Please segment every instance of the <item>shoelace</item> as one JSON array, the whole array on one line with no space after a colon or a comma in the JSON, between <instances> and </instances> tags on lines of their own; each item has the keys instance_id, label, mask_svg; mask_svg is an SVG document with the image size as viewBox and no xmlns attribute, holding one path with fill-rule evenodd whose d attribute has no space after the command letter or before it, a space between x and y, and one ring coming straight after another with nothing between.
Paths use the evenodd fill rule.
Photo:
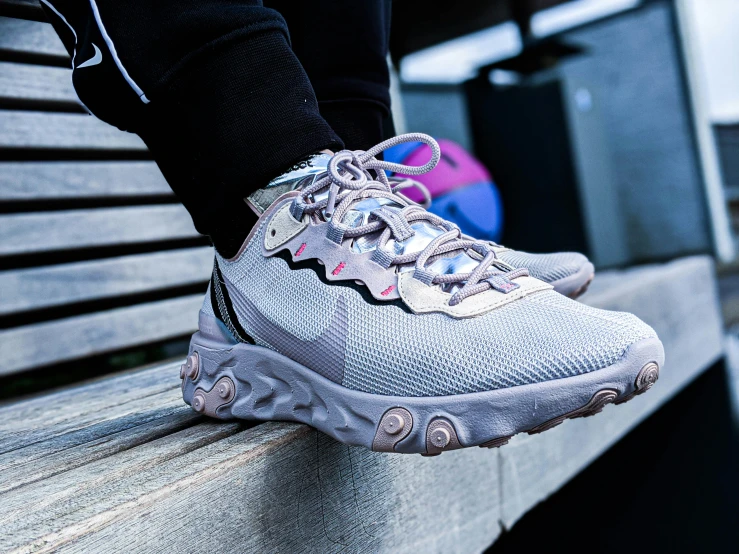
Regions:
<instances>
[{"instance_id":1,"label":"shoelace","mask_svg":"<svg viewBox=\"0 0 739 554\"><path fill-rule=\"evenodd\" d=\"M427 211L422 207L398 193L408 186L417 186L414 180L392 184L384 171L415 175L425 173L433 169L440 159L440 149L433 137L420 133L410 133L389 139L366 151L340 151L331 158L326 173L320 176L310 185L301 190L291 206L292 215L300 221L305 213L318 222L323 216L329 223L328 238L339 244L346 240L381 232L377 245L386 267L415 263L413 277L428 285L462 285L450 298L449 305L454 306L470 296L492 289L507 293L519 287L512 280L529 275L528 269L514 269L497 258L489 243L473 239L463 234L457 226ZM404 142L423 142L431 148L432 154L430 160L422 166L413 166L379 160L375 157L386 149ZM419 252L394 255L383 247L392 239L401 242L413 236L415 232L410 225L416 222L425 222L445 231L430 242ZM367 198L385 198L401 208L384 206L371 212L375 219L363 225L352 227L342 224L342 219L355 203ZM456 252L465 252L474 259L479 260L477 267L472 272L440 274L428 270L426 265ZM327 197L314 201L314 194L328 188Z\"/></svg>"},{"instance_id":2,"label":"shoelace","mask_svg":"<svg viewBox=\"0 0 739 554\"><path fill-rule=\"evenodd\" d=\"M422 183L409 178L387 177L392 186L392 190L394 193L403 195L404 199L413 201L402 192L408 188L414 188L422 194L423 198L423 202L416 202L425 209L428 210L432 202L432 197L430 192L426 186Z\"/></svg>"}]
</instances>

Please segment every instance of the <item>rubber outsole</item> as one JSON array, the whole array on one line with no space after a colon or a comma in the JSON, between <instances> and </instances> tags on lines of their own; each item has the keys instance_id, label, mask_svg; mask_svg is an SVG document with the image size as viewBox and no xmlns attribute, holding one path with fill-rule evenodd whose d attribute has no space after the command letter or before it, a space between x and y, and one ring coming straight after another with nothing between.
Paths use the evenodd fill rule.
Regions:
<instances>
[{"instance_id":1,"label":"rubber outsole","mask_svg":"<svg viewBox=\"0 0 739 554\"><path fill-rule=\"evenodd\" d=\"M376 395L348 389L270 349L253 345L233 342L215 319L200 313L200 330L193 335L187 360L181 371L183 398L198 412L220 419L241 419L263 421L290 421L306 423L346 444L361 445L376 451L435 455L445 451L474 446L499 447L519 432L538 433L549 429L568 419L593 415L601 411L607 404L625 402L649 389L655 383L664 360L663 346L656 337L633 344L619 361L609 367L572 377L496 390L439 397L400 397Z\"/></svg>"}]
</instances>

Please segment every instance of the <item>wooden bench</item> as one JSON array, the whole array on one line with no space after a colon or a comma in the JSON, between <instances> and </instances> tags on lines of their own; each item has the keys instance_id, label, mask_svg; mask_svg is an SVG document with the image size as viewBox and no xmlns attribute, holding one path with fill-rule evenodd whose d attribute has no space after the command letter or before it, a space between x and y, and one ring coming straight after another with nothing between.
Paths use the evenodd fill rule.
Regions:
<instances>
[{"instance_id":1,"label":"wooden bench","mask_svg":"<svg viewBox=\"0 0 739 554\"><path fill-rule=\"evenodd\" d=\"M634 312L659 331L668 357L658 383L649 393L592 418L569 421L544 435L520 435L499 450L468 449L433 458L376 453L340 444L302 425L275 422L257 425L209 420L196 414L180 400L179 358L24 399L9 400L0 406L0 552L232 552L293 551L480 551L492 543L500 532L557 489L722 355L722 333L712 260L694 256L662 265L599 274L584 301L600 307ZM192 332L212 261L210 248L196 233L137 138L115 130L81 112L70 85L65 51L33 1L0 1L0 219L0 380L47 371L71 371L76 364L109 365L104 355L180 338Z\"/></svg>"},{"instance_id":2,"label":"wooden bench","mask_svg":"<svg viewBox=\"0 0 739 554\"><path fill-rule=\"evenodd\" d=\"M198 307L212 266L212 254L206 239L197 234L185 209L177 202L139 137L113 128L83 112L72 87L67 53L49 23L2 16L9 10L31 16L42 15L34 2L0 2L0 235L0 261L5 270L0 273L0 350L0 379L19 372L187 336L196 327Z\"/></svg>"}]
</instances>

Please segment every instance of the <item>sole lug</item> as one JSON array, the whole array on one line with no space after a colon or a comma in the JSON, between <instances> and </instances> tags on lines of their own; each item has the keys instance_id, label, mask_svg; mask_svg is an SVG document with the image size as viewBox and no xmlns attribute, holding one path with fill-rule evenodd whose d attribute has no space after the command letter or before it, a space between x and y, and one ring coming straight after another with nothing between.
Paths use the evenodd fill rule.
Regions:
<instances>
[{"instance_id":1,"label":"sole lug","mask_svg":"<svg viewBox=\"0 0 739 554\"><path fill-rule=\"evenodd\" d=\"M618 405L626 402L638 395L642 394L651 388L655 384L659 377L659 368L658 364L654 362L650 362L641 369L634 382L634 391L627 395L622 397L615 402Z\"/></svg>"},{"instance_id":2,"label":"sole lug","mask_svg":"<svg viewBox=\"0 0 739 554\"><path fill-rule=\"evenodd\" d=\"M506 445L514 435L510 435L492 439L479 445L480 448L497 448Z\"/></svg>"},{"instance_id":3,"label":"sole lug","mask_svg":"<svg viewBox=\"0 0 739 554\"><path fill-rule=\"evenodd\" d=\"M618 391L610 389L604 389L595 393L589 402L580 408L565 414L556 417L527 431L528 435L537 434L550 429L562 423L567 419L591 416L601 412L606 405L615 401L618 396Z\"/></svg>"},{"instance_id":4,"label":"sole lug","mask_svg":"<svg viewBox=\"0 0 739 554\"><path fill-rule=\"evenodd\" d=\"M444 451L453 450L462 448L457 436L454 426L450 421L444 418L438 418L431 421L426 430L426 454L431 455L439 454Z\"/></svg>"},{"instance_id":5,"label":"sole lug","mask_svg":"<svg viewBox=\"0 0 739 554\"><path fill-rule=\"evenodd\" d=\"M193 395L191 407L197 412L211 417L222 418L218 413L218 409L230 403L235 397L236 388L232 380L228 377L221 377L208 392L201 388L196 389Z\"/></svg>"},{"instance_id":6,"label":"sole lug","mask_svg":"<svg viewBox=\"0 0 739 554\"><path fill-rule=\"evenodd\" d=\"M377 429L372 446L372 450L379 452L393 452L397 444L404 439L411 433L413 426L413 419L411 413L407 410L403 408L392 408L385 413L379 423Z\"/></svg>"}]
</instances>

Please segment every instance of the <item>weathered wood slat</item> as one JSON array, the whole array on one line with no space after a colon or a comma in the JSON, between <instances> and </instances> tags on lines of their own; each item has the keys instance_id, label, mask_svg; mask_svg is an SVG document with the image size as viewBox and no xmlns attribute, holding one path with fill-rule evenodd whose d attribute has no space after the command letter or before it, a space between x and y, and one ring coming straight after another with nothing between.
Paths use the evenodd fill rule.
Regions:
<instances>
[{"instance_id":1,"label":"weathered wood slat","mask_svg":"<svg viewBox=\"0 0 739 554\"><path fill-rule=\"evenodd\" d=\"M519 435L500 451L501 473L503 480L501 522L509 528L533 506L558 489L599 455L670 398L723 354L723 330L713 265L708 257L693 257L660 266L647 266L628 271L610 272L596 278L592 290L585 295L584 302L597 307L635 313L656 330L665 347L666 361L658 382L648 393L620 406L610 406L598 417L567 421L557 428L537 436ZM623 483L614 494L628 494L628 484Z\"/></svg>"},{"instance_id":2,"label":"weathered wood slat","mask_svg":"<svg viewBox=\"0 0 739 554\"><path fill-rule=\"evenodd\" d=\"M6 13L14 17L26 18L38 21L46 21L46 16L38 0L2 0L0 3L0 13Z\"/></svg>"},{"instance_id":3,"label":"weathered wood slat","mask_svg":"<svg viewBox=\"0 0 739 554\"><path fill-rule=\"evenodd\" d=\"M0 215L0 256L125 244L175 239L193 238L199 236L195 230L189 215L182 205L167 205L124 207Z\"/></svg>"},{"instance_id":4,"label":"weathered wood slat","mask_svg":"<svg viewBox=\"0 0 739 554\"><path fill-rule=\"evenodd\" d=\"M171 196L172 192L158 168L154 162L119 161L121 162L0 162L0 201L12 201L141 196Z\"/></svg>"},{"instance_id":5,"label":"weathered wood slat","mask_svg":"<svg viewBox=\"0 0 739 554\"><path fill-rule=\"evenodd\" d=\"M98 313L31 325L0 331L0 351L4 352L0 365L0 375L6 375L34 367L83 357L184 335L193 332L197 325L197 314L203 299L201 293Z\"/></svg>"},{"instance_id":6,"label":"weathered wood slat","mask_svg":"<svg viewBox=\"0 0 739 554\"><path fill-rule=\"evenodd\" d=\"M69 60L69 57L62 43L50 24L33 21L28 21L6 17L0 17L0 55L4 52L20 54L38 54L57 58L61 60Z\"/></svg>"},{"instance_id":7,"label":"weathered wood slat","mask_svg":"<svg viewBox=\"0 0 739 554\"><path fill-rule=\"evenodd\" d=\"M25 463L19 467L9 467L2 470L6 477L0 485L0 494L18 487L57 475L96 460L105 458L157 439L190 426L203 419L191 410L184 410L180 404L173 408L157 410L156 417L140 418L133 424L123 418L115 423L115 431L96 439L91 438L92 432L86 429L62 440L53 441L37 446L34 453L24 449L24 454L30 454L34 464ZM71 447L75 439L85 445L83 453ZM120 423L128 424L129 428L121 428Z\"/></svg>"},{"instance_id":8,"label":"weathered wood slat","mask_svg":"<svg viewBox=\"0 0 739 554\"><path fill-rule=\"evenodd\" d=\"M144 389L169 382L169 390L148 397L146 412L179 400L177 372L156 368L0 408L0 445L4 428L21 429L22 415L40 410L39 421L61 410L56 433L48 440L55 453L43 458L37 436L26 448L20 443L0 461L8 463L8 475L25 481L16 487L0 473L0 523L4 549L20 552L150 552L159 550L224 552L303 551L410 551L465 552L483 550L506 527L567 480L715 360L721 353L721 332L711 264L707 258L697 258L599 278L608 288L594 287L586 301L610 309L630 309L655 327L667 348L667 363L654 390L620 407L609 406L598 417L568 421L556 429L537 436L519 436L498 451L475 449L447 453L437 458L381 454L342 445L303 426L281 423L262 424L250 429L231 423L183 423L177 410L143 424L141 433L154 439L136 444L132 426L117 435L110 419L103 425L89 424L90 442L85 442L84 430L69 433L69 448L63 448L66 433L58 432L75 420L74 409L88 401L99 411L107 393L110 403L120 405L114 390L130 398L138 379ZM627 483L612 494L629 494ZM111 447L105 447L105 432L111 435ZM81 463L89 446L91 462ZM694 292L689 299L684 295L685 286Z\"/></svg>"},{"instance_id":9,"label":"weathered wood slat","mask_svg":"<svg viewBox=\"0 0 739 554\"><path fill-rule=\"evenodd\" d=\"M15 102L26 101L44 102L55 105L63 104L81 107L72 84L72 73L69 69L57 67L7 62L0 62L0 101L11 101Z\"/></svg>"},{"instance_id":10,"label":"weathered wood slat","mask_svg":"<svg viewBox=\"0 0 739 554\"><path fill-rule=\"evenodd\" d=\"M378 455L344 447L301 426L271 423L246 430L236 424L205 423L117 454L114 468L103 459L38 483L3 494L0 528L8 528L8 546L22 545L31 537L44 538L35 543L40 548L65 545L70 551L82 552L92 550L150 552L162 547L156 536L174 550L196 551L206 547L219 552L294 551L376 551L382 545L389 550L479 551L497 536L497 456L474 449L446 459ZM98 537L80 542L80 532L131 532L131 525L139 530L117 548ZM443 490L445 510L435 510L437 517L429 516L429 508L439 505L439 475L455 475L455 484ZM196 500L182 502L174 498L193 488L203 494ZM187 517L163 521L161 507ZM144 515L150 509L154 518L147 522ZM454 469L462 462L465 472Z\"/></svg>"},{"instance_id":11,"label":"weathered wood slat","mask_svg":"<svg viewBox=\"0 0 739 554\"><path fill-rule=\"evenodd\" d=\"M4 451L0 455L0 466L5 472L21 466L28 468L30 462L44 459L49 469L56 471L64 468L66 462L57 465L58 458L53 454L67 450L74 445L85 445L86 452L91 442L164 418L169 418L176 415L181 411L182 405L173 394L172 376L177 373L178 366L169 368L169 382L167 387L148 388L152 390L147 396L125 394L123 400L116 400L121 403L112 406L104 402L95 402L99 411L93 411L88 407L76 407L63 416L51 415L51 423L46 427L38 427L46 421L37 422L36 427L30 425L22 426L3 432L3 436L7 443L2 446ZM9 477L3 476L0 487L12 488L16 486ZM84 399L74 398L75 402L84 402ZM115 396L115 391L111 391L107 397Z\"/></svg>"},{"instance_id":12,"label":"weathered wood slat","mask_svg":"<svg viewBox=\"0 0 739 554\"><path fill-rule=\"evenodd\" d=\"M107 438L127 430L140 427L162 419L178 418L182 411L182 403L175 400L171 386L164 392L153 393L143 397L139 396L131 397L117 406L110 406L98 403L99 412L82 411L78 417L79 421L67 418L61 421L53 414L53 424L39 432L39 428L29 428L27 432L30 436L22 437L23 431L17 429L3 433L9 443L2 447L8 450L0 455L0 465L5 473L18 469L17 475L28 472L31 464L41 470L40 464L46 466L44 470L52 473L64 470L71 457L62 462L55 454L64 452L76 445L85 445L84 451L92 450L90 443ZM5 475L0 483L0 489L8 489L16 487L15 478ZM178 369L171 367L170 373L175 375Z\"/></svg>"},{"instance_id":13,"label":"weathered wood slat","mask_svg":"<svg viewBox=\"0 0 739 554\"><path fill-rule=\"evenodd\" d=\"M105 150L146 151L146 147L138 136L121 131L99 120L93 116L84 114L46 113L27 111L18 111L0 110L0 148L13 149Z\"/></svg>"},{"instance_id":14,"label":"weathered wood slat","mask_svg":"<svg viewBox=\"0 0 739 554\"><path fill-rule=\"evenodd\" d=\"M79 480L71 487L69 482L62 486L63 478L44 480L37 483L33 493L24 487L5 493L5 510L0 516L0 528L11 528L13 534L37 533L45 523L40 511L32 514L23 521L12 521L23 507L23 497L63 520L70 521L65 505L77 498L84 498L93 502L98 493L107 490L118 497L113 503L132 497L138 475L147 473L171 486L174 479L161 473L168 467L180 473L183 468L181 464L189 458L194 462L200 457L200 450L213 443L239 432L241 425L234 424L205 423L195 427L191 427L149 443L155 446L156 452L150 450L152 456L142 460L139 448L124 450L116 455L119 463L111 475L103 459L64 473L63 477L71 476L78 471ZM152 483L146 483L145 488L151 488ZM93 515L82 507L87 516ZM3 540L4 548L9 544Z\"/></svg>"},{"instance_id":15,"label":"weathered wood slat","mask_svg":"<svg viewBox=\"0 0 739 554\"><path fill-rule=\"evenodd\" d=\"M209 246L67 264L6 271L0 271L0 316L18 312L124 295L196 284L206 282L212 269L213 250Z\"/></svg>"},{"instance_id":16,"label":"weathered wood slat","mask_svg":"<svg viewBox=\"0 0 739 554\"><path fill-rule=\"evenodd\" d=\"M117 420L139 412L145 413L152 408L159 408L174 397L170 393L180 385L172 377L178 373L178 363L169 362L119 374L113 379L103 378L83 386L55 392L53 402L49 403L49 395L43 395L17 403L7 403L0 408L0 452L4 455L78 431L88 429L98 424ZM138 401L145 402L140 406L132 407ZM170 394L164 401L160 400L163 395ZM6 463L8 458L2 458Z\"/></svg>"}]
</instances>

